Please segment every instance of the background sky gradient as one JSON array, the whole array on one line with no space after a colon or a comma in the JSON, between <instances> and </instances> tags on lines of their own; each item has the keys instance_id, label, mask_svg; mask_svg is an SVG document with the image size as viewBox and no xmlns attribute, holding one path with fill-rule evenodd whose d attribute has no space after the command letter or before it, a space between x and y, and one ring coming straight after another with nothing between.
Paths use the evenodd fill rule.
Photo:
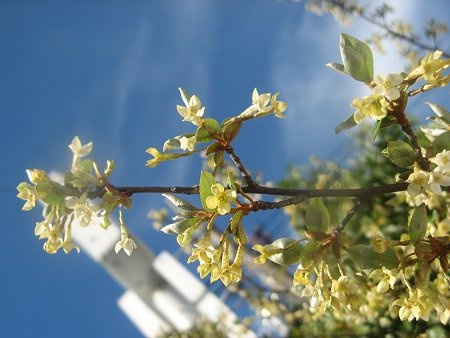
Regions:
<instances>
[{"instance_id":1,"label":"background sky gradient","mask_svg":"<svg viewBox=\"0 0 450 338\"><path fill-rule=\"evenodd\" d=\"M339 32L346 32L364 40L374 28L358 20L348 27L342 27L330 16L318 17L304 10L304 3L270 0L213 1L203 0L131 1L22 1L2 0L0 6L0 109L2 117L0 135L3 152L3 164L0 177L0 190L3 237L0 258L3 273L0 282L0 330L2 337L141 337L139 333L115 304L123 291L103 270L82 253L48 255L42 249L42 243L34 235L34 225L41 217L39 208L29 212L21 212L23 202L15 197L17 184L27 179L25 168L67 171L71 162L71 154L67 146L77 134L83 143L94 141L93 155L100 164L111 158L116 161L117 169L110 180L117 185L197 185L201 160L195 156L149 169L143 166L150 157L144 150L152 146L160 149L166 139L193 130L192 125L182 122L175 108L181 101L177 88L181 86L191 93L199 96L206 107L206 115L220 120L238 114L250 105L252 89L257 87L260 92L280 92L279 99L288 102L287 119L281 120L270 117L244 125L235 143L235 150L250 170L262 171L266 180L276 182L283 177L287 163L306 164L311 154L345 163L348 135L334 135L334 127L351 113L350 100L366 94L366 89L354 81L325 67L327 62L339 62ZM161 196L135 196L134 208L124 214L130 229L155 251L177 249L175 238L153 230L146 216L149 209L164 206ZM420 25L432 17L446 21L450 8L448 0L397 0L390 2L404 19ZM375 55L375 72L401 71L402 63L390 47L386 56ZM438 103L447 105L449 90L445 88L428 97ZM413 112L422 120L432 113L426 106L412 103ZM254 217L264 224L266 213ZM446 39L441 45L448 51L450 42Z\"/></svg>"}]
</instances>

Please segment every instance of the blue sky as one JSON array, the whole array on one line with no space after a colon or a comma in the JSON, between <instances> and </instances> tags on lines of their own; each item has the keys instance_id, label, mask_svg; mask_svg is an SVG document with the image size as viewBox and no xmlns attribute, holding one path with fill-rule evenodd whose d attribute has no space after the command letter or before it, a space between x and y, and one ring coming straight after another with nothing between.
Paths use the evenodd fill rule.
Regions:
<instances>
[{"instance_id":1,"label":"blue sky","mask_svg":"<svg viewBox=\"0 0 450 338\"><path fill-rule=\"evenodd\" d=\"M345 135L334 136L334 127L351 113L349 102L364 91L356 83L324 67L327 62L339 61L338 34L344 31L364 39L372 29L361 22L342 28L330 16L318 17L305 11L302 3L270 0L224 1L193 0L179 1L0 1L0 109L2 116L0 137L3 145L3 164L0 177L0 206L3 217L3 238L0 258L3 274L0 284L0 330L5 337L140 337L139 333L117 307L116 301L123 291L107 274L84 254L61 254L50 256L42 251L42 243L34 235L34 224L40 217L40 211L21 212L22 202L15 197L17 184L26 179L25 169L32 168L67 170L72 157L67 146L76 134L83 142L94 141L94 156L101 164L108 159L116 160L117 169L111 180L118 185L195 185L201 160L195 157L149 169L143 166L149 157L144 150L151 146L160 148L167 138L190 131L191 125L182 122L174 106L182 103L177 89L180 85L200 97L206 108L206 114L219 120L239 113L249 105L253 88L257 87L260 92L281 92L279 98L288 102L287 119L280 120L270 117L244 126L234 147L250 170L263 171L267 180L276 181L282 178L286 162L304 164L312 154L328 159L341 159L348 139ZM146 217L149 207L158 208L164 204L160 196L137 196L134 200L135 207L126 216L131 230L156 251L176 248L175 238L154 231ZM402 18L422 21L424 16L442 18L450 8L446 0L435 0L432 7L425 1L396 0L392 4L402 7ZM375 62L376 72L399 71L400 61L391 53ZM436 103L445 104L449 89L438 92ZM422 104L416 108L423 118L428 113ZM450 47L449 41L442 41L445 48Z\"/></svg>"}]
</instances>

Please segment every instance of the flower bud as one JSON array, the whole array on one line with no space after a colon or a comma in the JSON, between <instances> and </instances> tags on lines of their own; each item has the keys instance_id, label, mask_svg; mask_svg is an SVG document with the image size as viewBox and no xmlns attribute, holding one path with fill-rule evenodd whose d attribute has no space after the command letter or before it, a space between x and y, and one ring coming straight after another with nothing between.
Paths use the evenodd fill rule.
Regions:
<instances>
[{"instance_id":1,"label":"flower bud","mask_svg":"<svg viewBox=\"0 0 450 338\"><path fill-rule=\"evenodd\" d=\"M375 252L380 253L380 254L385 252L389 247L390 242L381 236L378 235L374 237L371 242L373 248Z\"/></svg>"}]
</instances>

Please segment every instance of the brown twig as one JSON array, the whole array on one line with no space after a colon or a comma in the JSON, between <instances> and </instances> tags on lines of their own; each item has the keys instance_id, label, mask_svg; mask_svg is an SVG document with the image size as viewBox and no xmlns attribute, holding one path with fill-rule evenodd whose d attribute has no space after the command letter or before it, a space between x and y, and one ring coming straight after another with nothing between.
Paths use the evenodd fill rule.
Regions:
<instances>
[{"instance_id":1,"label":"brown twig","mask_svg":"<svg viewBox=\"0 0 450 338\"><path fill-rule=\"evenodd\" d=\"M241 173L242 176L249 187L255 187L259 185L254 181L249 173L243 164L241 160L234 151L233 147L230 144L225 150L229 155L231 159Z\"/></svg>"},{"instance_id":2,"label":"brown twig","mask_svg":"<svg viewBox=\"0 0 450 338\"><path fill-rule=\"evenodd\" d=\"M430 163L428 159L427 159L422 155L422 151L416 135L415 134L409 121L405 114L403 109L400 109L393 112L393 116L394 115L403 132L407 135L410 140L415 152L417 161L419 164L420 168L428 172L430 168Z\"/></svg>"},{"instance_id":3,"label":"brown twig","mask_svg":"<svg viewBox=\"0 0 450 338\"><path fill-rule=\"evenodd\" d=\"M292 189L268 187L258 185L254 186L246 186L241 188L244 193L251 193L267 195L282 196L288 196L305 198L330 197L344 197L369 198L372 196L396 192L407 190L408 182L399 182L397 183L379 186L362 188L338 189ZM131 195L139 193L163 193L184 194L188 195L193 194L199 194L199 186L187 187L165 187L153 186L149 187L125 186L119 187L114 185L114 189L120 192L125 192ZM281 203L279 202L269 202L272 203Z\"/></svg>"}]
</instances>

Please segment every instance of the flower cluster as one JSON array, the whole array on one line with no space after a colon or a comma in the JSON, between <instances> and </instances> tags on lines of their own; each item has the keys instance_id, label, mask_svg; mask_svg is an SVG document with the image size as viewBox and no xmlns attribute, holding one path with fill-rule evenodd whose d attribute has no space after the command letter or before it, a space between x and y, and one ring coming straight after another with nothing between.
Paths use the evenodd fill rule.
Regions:
<instances>
[{"instance_id":1,"label":"flower cluster","mask_svg":"<svg viewBox=\"0 0 450 338\"><path fill-rule=\"evenodd\" d=\"M403 81L403 75L394 73L386 76L382 75L382 74L375 77L374 81L374 86L371 94L360 99L354 99L351 104L352 107L357 109L353 115L355 122L359 124L363 120L367 117L370 117L377 120L381 120L387 115L390 102L394 101L400 98L400 91L399 87Z\"/></svg>"},{"instance_id":2,"label":"flower cluster","mask_svg":"<svg viewBox=\"0 0 450 338\"><path fill-rule=\"evenodd\" d=\"M238 247L233 261L230 265L229 239L223 236L218 248L214 248L210 241L205 239L197 243L192 251L191 255L188 259L188 263L189 263L199 260L199 265L197 270L201 278L203 278L210 274L210 281L213 282L220 279L224 285L228 286L231 282L238 282L242 276L242 260L244 252L244 247L240 245Z\"/></svg>"},{"instance_id":3,"label":"flower cluster","mask_svg":"<svg viewBox=\"0 0 450 338\"><path fill-rule=\"evenodd\" d=\"M442 194L442 187L446 187L450 186L450 151L445 149L434 157L430 159L430 162L434 164L434 168L431 172L421 169L419 165L415 163L413 172L409 176L406 181L409 183L407 191L410 197L414 199L416 205L425 202L426 204L431 197L430 193L438 195Z\"/></svg>"},{"instance_id":4,"label":"flower cluster","mask_svg":"<svg viewBox=\"0 0 450 338\"><path fill-rule=\"evenodd\" d=\"M85 227L94 225L98 225L106 229L111 224L110 213L118 206L128 207L130 203L129 197L107 191L101 196L97 192L105 189L107 177L114 171L114 162L108 160L106 168L101 174L95 162L84 158L91 153L93 147L92 142L83 145L76 135L69 146L73 154L72 168L61 178L51 179L45 171L38 169L26 170L30 183L23 182L18 185L18 197L26 201L22 209L29 210L35 207L37 201L42 201L45 205L43 214L44 220L35 224L35 235L46 240L43 247L47 253L54 254L61 248L67 253L74 249L79 252L79 248L72 241L71 231L75 220L77 226ZM128 254L130 246L123 235L119 242ZM91 197L101 197L100 199L95 199Z\"/></svg>"},{"instance_id":5,"label":"flower cluster","mask_svg":"<svg viewBox=\"0 0 450 338\"><path fill-rule=\"evenodd\" d=\"M450 83L450 74L444 75L441 73L450 66L450 59L441 59L443 52L438 50L438 51L428 53L421 61L419 66L410 73L406 79L407 81L419 78L423 78L427 83L423 89L426 90L447 85Z\"/></svg>"}]
</instances>

